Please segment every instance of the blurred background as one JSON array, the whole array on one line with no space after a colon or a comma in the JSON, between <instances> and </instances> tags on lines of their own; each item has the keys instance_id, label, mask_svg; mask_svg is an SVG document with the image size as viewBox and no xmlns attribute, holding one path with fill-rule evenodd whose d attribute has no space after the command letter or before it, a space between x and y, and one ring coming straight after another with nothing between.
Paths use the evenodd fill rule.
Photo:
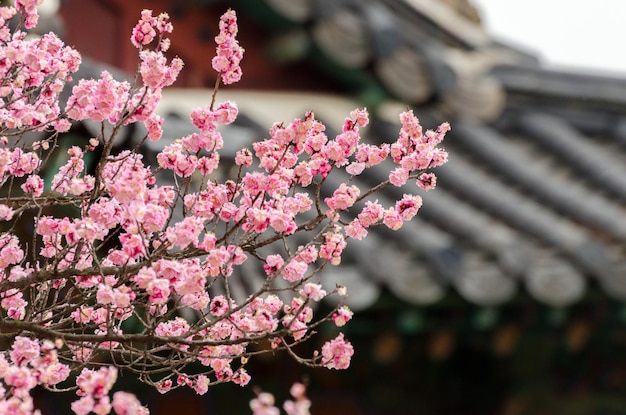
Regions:
<instances>
[{"instance_id":1,"label":"blurred background","mask_svg":"<svg viewBox=\"0 0 626 415\"><path fill-rule=\"evenodd\" d=\"M122 77L135 73L137 54L128 38L143 8L169 13L175 26L170 53L184 59L185 67L173 89L165 93L160 112L166 117L164 138L143 150L150 158L171 140L194 131L187 118L190 109L208 104L216 76L210 68L219 16L230 6L238 12L241 44L245 49L242 82L222 89L217 98L236 100L242 113L236 123L225 130L224 177L228 175L228 161L237 149L265 136L273 121L290 121L310 109L334 131L340 131L343 119L354 107L367 105L372 121L364 137L371 143L394 141L399 130L398 113L412 107L426 128L448 120L453 127L444 144L450 155L449 163L436 171L439 178L437 189L424 195L424 205L417 219L395 234L379 229L363 242L353 244L340 268L327 269L328 279L347 285L355 318L343 330L356 349L351 369L342 372L301 368L283 354L258 359L248 367L255 385L284 399L292 382L306 379L315 414L372 415L403 414L435 415L626 414L626 253L626 66L622 49L625 7L617 1L580 2L576 1L526 1L522 5L492 0L57 0L47 0L40 31L56 30L86 58L79 77L97 77L105 67ZM161 397L128 381L155 414L246 414L253 389L218 385L201 398L184 389ZM44 415L67 414L67 404L60 397L40 396ZM146 133L138 127L125 132L121 145L132 146ZM73 127L73 139L92 136L95 126L84 122ZM363 187L381 178L374 170L360 179ZM379 200L387 204L399 194L391 188ZM238 276L242 280L259 277L253 268ZM329 327L322 337L336 334Z\"/></svg>"},{"instance_id":2,"label":"blurred background","mask_svg":"<svg viewBox=\"0 0 626 415\"><path fill-rule=\"evenodd\" d=\"M626 3L610 0L602 0L592 3L582 0L555 0L548 2L537 0L531 0L523 3L503 2L496 0L470 0L478 9L483 24L490 34L538 53L546 64L563 67L574 68L588 72L623 74L626 72L626 56L621 52L626 32L623 22L626 15Z\"/></svg>"}]
</instances>

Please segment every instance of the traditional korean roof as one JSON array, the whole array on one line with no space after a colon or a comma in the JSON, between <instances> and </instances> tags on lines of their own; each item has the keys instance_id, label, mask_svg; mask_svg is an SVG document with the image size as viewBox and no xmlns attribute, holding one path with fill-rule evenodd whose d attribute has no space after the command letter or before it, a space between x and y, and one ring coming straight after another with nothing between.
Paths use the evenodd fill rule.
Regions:
<instances>
[{"instance_id":1,"label":"traditional korean roof","mask_svg":"<svg viewBox=\"0 0 626 415\"><path fill-rule=\"evenodd\" d=\"M531 54L500 43L484 31L477 12L464 0L268 0L236 4L241 12L263 24L274 37L268 49L280 60L307 60L322 73L334 77L350 92L334 95L220 90L220 99L233 99L240 107L241 118L223 131L227 145L221 157L232 157L235 150L265 136L270 125L277 120L288 122L310 109L331 128L339 129L350 110L368 103L372 122L365 139L375 143L394 140L400 128L396 115L410 105L429 129L446 120L453 126L444 143L450 154L448 165L435 169L439 179L436 190L422 194L425 202L417 218L394 234L379 228L366 240L354 244L342 266L324 271L349 287L351 307L363 310L376 301L383 289L414 305L433 305L454 291L472 304L497 307L523 294L551 307L566 307L579 302L592 287L618 301L626 300L626 210L626 79L550 69ZM148 151L157 152L169 139L194 131L185 117L191 108L205 105L210 97L209 91L187 89L166 91L160 110L172 130ZM359 178L363 185L385 178L376 169ZM387 188L379 198L391 200L407 190ZM262 270L246 269L246 279L262 278Z\"/></svg>"}]
</instances>

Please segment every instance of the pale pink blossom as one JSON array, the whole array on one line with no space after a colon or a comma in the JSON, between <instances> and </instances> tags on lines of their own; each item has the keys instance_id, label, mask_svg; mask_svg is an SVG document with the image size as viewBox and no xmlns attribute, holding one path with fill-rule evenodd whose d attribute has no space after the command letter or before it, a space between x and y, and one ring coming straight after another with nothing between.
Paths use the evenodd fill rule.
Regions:
<instances>
[{"instance_id":1,"label":"pale pink blossom","mask_svg":"<svg viewBox=\"0 0 626 415\"><path fill-rule=\"evenodd\" d=\"M235 159L235 163L240 166L250 167L251 166L253 161L252 156L252 155L249 149L245 148L238 151L237 151Z\"/></svg>"},{"instance_id":2,"label":"pale pink blossom","mask_svg":"<svg viewBox=\"0 0 626 415\"><path fill-rule=\"evenodd\" d=\"M14 210L10 207L4 204L0 204L0 220L7 221L11 220L14 214Z\"/></svg>"},{"instance_id":3,"label":"pale pink blossom","mask_svg":"<svg viewBox=\"0 0 626 415\"><path fill-rule=\"evenodd\" d=\"M232 378L232 382L242 387L246 385L250 382L251 378L251 377L247 372L245 369L241 368L234 373Z\"/></svg>"},{"instance_id":4,"label":"pale pink blossom","mask_svg":"<svg viewBox=\"0 0 626 415\"><path fill-rule=\"evenodd\" d=\"M281 275L284 279L290 282L296 282L302 279L307 271L308 267L307 263L294 259L284 266L283 271L282 269Z\"/></svg>"},{"instance_id":5,"label":"pale pink blossom","mask_svg":"<svg viewBox=\"0 0 626 415\"><path fill-rule=\"evenodd\" d=\"M335 313L334 312L332 317L333 321L337 327L341 327L345 325L346 323L352 319L353 313L347 306L343 306L339 308L338 308L336 312Z\"/></svg>"},{"instance_id":6,"label":"pale pink blossom","mask_svg":"<svg viewBox=\"0 0 626 415\"><path fill-rule=\"evenodd\" d=\"M11 359L16 365L20 366L26 364L30 362L37 357L39 357L40 349L39 342L22 336L17 336L14 341L12 347L10 354Z\"/></svg>"},{"instance_id":7,"label":"pale pink blossom","mask_svg":"<svg viewBox=\"0 0 626 415\"><path fill-rule=\"evenodd\" d=\"M409 175L409 171L404 168L400 167L399 167L389 173L389 181L395 186L399 187L403 186L407 182Z\"/></svg>"},{"instance_id":8,"label":"pale pink blossom","mask_svg":"<svg viewBox=\"0 0 626 415\"><path fill-rule=\"evenodd\" d=\"M290 400L286 400L283 405L283 408L288 415L310 415L311 402L305 395L306 388L304 384L300 383L294 383L290 389L290 393L295 399L295 401Z\"/></svg>"},{"instance_id":9,"label":"pale pink blossom","mask_svg":"<svg viewBox=\"0 0 626 415\"><path fill-rule=\"evenodd\" d=\"M36 197L43 195L44 185L43 179L40 176L36 175L29 175L24 184L21 185L22 190L26 193L29 193Z\"/></svg>"},{"instance_id":10,"label":"pale pink blossom","mask_svg":"<svg viewBox=\"0 0 626 415\"><path fill-rule=\"evenodd\" d=\"M115 411L117 415L147 415L150 413L146 407L142 406L136 396L128 392L118 391L113 394L112 406Z\"/></svg>"},{"instance_id":11,"label":"pale pink blossom","mask_svg":"<svg viewBox=\"0 0 626 415\"><path fill-rule=\"evenodd\" d=\"M86 395L75 401L71 403L71 408L73 412L77 415L86 415L93 411L94 405L95 407L95 402L94 398L90 395Z\"/></svg>"},{"instance_id":12,"label":"pale pink blossom","mask_svg":"<svg viewBox=\"0 0 626 415\"><path fill-rule=\"evenodd\" d=\"M282 268L284 264L284 260L280 255L276 254L272 254L267 256L264 267L265 272L269 275L273 275L277 272Z\"/></svg>"},{"instance_id":13,"label":"pale pink blossom","mask_svg":"<svg viewBox=\"0 0 626 415\"><path fill-rule=\"evenodd\" d=\"M377 200L373 201L365 201L365 206L362 211L358 215L358 219L361 225L366 228L375 224L379 222L383 218L384 210L381 204Z\"/></svg>"},{"instance_id":14,"label":"pale pink blossom","mask_svg":"<svg viewBox=\"0 0 626 415\"><path fill-rule=\"evenodd\" d=\"M172 385L172 381L171 379L167 379L165 380L160 382L156 384L156 388L159 393L164 394L168 392L171 389Z\"/></svg>"},{"instance_id":15,"label":"pale pink blossom","mask_svg":"<svg viewBox=\"0 0 626 415\"><path fill-rule=\"evenodd\" d=\"M352 345L344 339L343 332L336 337L336 338L325 343L322 348L322 362L324 366L330 369L345 369L349 366L351 358L354 353Z\"/></svg>"},{"instance_id":16,"label":"pale pink blossom","mask_svg":"<svg viewBox=\"0 0 626 415\"><path fill-rule=\"evenodd\" d=\"M220 316L224 314L228 311L229 307L229 303L228 302L225 298L224 296L216 296L218 297L214 297L210 304L210 310L212 314L216 316Z\"/></svg>"},{"instance_id":17,"label":"pale pink blossom","mask_svg":"<svg viewBox=\"0 0 626 415\"><path fill-rule=\"evenodd\" d=\"M392 230L396 230L400 229L403 225L403 220L398 211L394 208L390 208L384 211L384 215L383 222L388 228Z\"/></svg>"},{"instance_id":18,"label":"pale pink blossom","mask_svg":"<svg viewBox=\"0 0 626 415\"><path fill-rule=\"evenodd\" d=\"M250 407L253 412L253 415L279 415L280 413L279 409L274 406L275 402L273 395L268 393L263 392L258 394L256 398L250 401Z\"/></svg>"},{"instance_id":19,"label":"pale pink blossom","mask_svg":"<svg viewBox=\"0 0 626 415\"><path fill-rule=\"evenodd\" d=\"M346 241L342 234L336 232L332 232L330 231L324 234L324 241L320 248L319 252L319 256L324 259L328 260L333 265L338 265L341 261L341 255L346 245Z\"/></svg>"},{"instance_id":20,"label":"pale pink blossom","mask_svg":"<svg viewBox=\"0 0 626 415\"><path fill-rule=\"evenodd\" d=\"M317 302L321 301L327 294L320 284L308 283L298 292L303 296Z\"/></svg>"},{"instance_id":21,"label":"pale pink blossom","mask_svg":"<svg viewBox=\"0 0 626 415\"><path fill-rule=\"evenodd\" d=\"M149 282L146 288L146 291L149 295L149 301L153 304L163 304L168 303L171 291L170 288L170 283L168 280L161 278L156 278Z\"/></svg>"},{"instance_id":22,"label":"pale pink blossom","mask_svg":"<svg viewBox=\"0 0 626 415\"><path fill-rule=\"evenodd\" d=\"M357 218L352 221L344 228L347 236L354 239L360 240L367 236L368 232L359 219Z\"/></svg>"},{"instance_id":23,"label":"pale pink blossom","mask_svg":"<svg viewBox=\"0 0 626 415\"><path fill-rule=\"evenodd\" d=\"M360 189L353 185L349 186L344 183L342 183L338 189L334 191L333 196L325 198L324 200L329 207L334 210L345 210L349 208L356 202L357 198L360 194Z\"/></svg>"},{"instance_id":24,"label":"pale pink blossom","mask_svg":"<svg viewBox=\"0 0 626 415\"><path fill-rule=\"evenodd\" d=\"M202 395L204 395L208 390L208 386L209 388L210 381L208 377L204 375L199 375L196 379L193 385L193 387L197 394Z\"/></svg>"},{"instance_id":25,"label":"pale pink blossom","mask_svg":"<svg viewBox=\"0 0 626 415\"><path fill-rule=\"evenodd\" d=\"M414 195L404 194L402 199L396 202L395 210L401 218L405 221L412 219L417 213L422 204L422 198L418 195Z\"/></svg>"},{"instance_id":26,"label":"pale pink blossom","mask_svg":"<svg viewBox=\"0 0 626 415\"><path fill-rule=\"evenodd\" d=\"M160 323L155 330L155 334L162 336L179 336L183 335L187 333L189 329L189 323L180 317L177 317L172 320Z\"/></svg>"}]
</instances>

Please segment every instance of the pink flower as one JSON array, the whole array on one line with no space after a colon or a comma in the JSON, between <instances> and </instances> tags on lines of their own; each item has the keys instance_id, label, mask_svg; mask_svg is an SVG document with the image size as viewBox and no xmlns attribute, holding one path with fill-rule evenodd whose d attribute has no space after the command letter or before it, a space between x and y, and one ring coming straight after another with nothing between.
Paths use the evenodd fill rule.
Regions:
<instances>
[{"instance_id":1,"label":"pink flower","mask_svg":"<svg viewBox=\"0 0 626 415\"><path fill-rule=\"evenodd\" d=\"M395 186L399 187L403 186L407 182L409 175L409 170L408 172L405 168L399 167L389 173L389 179L391 183Z\"/></svg>"},{"instance_id":2,"label":"pink flower","mask_svg":"<svg viewBox=\"0 0 626 415\"><path fill-rule=\"evenodd\" d=\"M403 198L396 203L395 209L398 214L403 220L407 221L413 218L417 213L422 204L422 198L418 195L414 195L404 194Z\"/></svg>"},{"instance_id":3,"label":"pink flower","mask_svg":"<svg viewBox=\"0 0 626 415\"><path fill-rule=\"evenodd\" d=\"M43 180L40 176L36 175L31 175L26 179L25 183L21 185L22 190L26 193L31 193L35 197L41 196L44 188L44 184Z\"/></svg>"},{"instance_id":4,"label":"pink flower","mask_svg":"<svg viewBox=\"0 0 626 415\"><path fill-rule=\"evenodd\" d=\"M76 385L80 388L78 393L84 396L92 396L99 399L108 394L117 378L117 368L113 367L102 367L101 369L95 370L84 368L81 372L76 381Z\"/></svg>"},{"instance_id":5,"label":"pink flower","mask_svg":"<svg viewBox=\"0 0 626 415\"><path fill-rule=\"evenodd\" d=\"M287 264L282 270L281 275L284 279L290 282L295 282L301 280L304 276L309 266L304 262L299 261L294 259Z\"/></svg>"},{"instance_id":6,"label":"pink flower","mask_svg":"<svg viewBox=\"0 0 626 415\"><path fill-rule=\"evenodd\" d=\"M232 378L232 382L242 387L246 385L250 382L251 378L251 377L247 372L245 369L241 368L234 373Z\"/></svg>"},{"instance_id":7,"label":"pink flower","mask_svg":"<svg viewBox=\"0 0 626 415\"><path fill-rule=\"evenodd\" d=\"M366 201L365 206L361 212L358 216L358 219L361 225L365 228L369 227L378 222L383 218L384 212L382 205L381 206L377 199L376 201Z\"/></svg>"},{"instance_id":8,"label":"pink flower","mask_svg":"<svg viewBox=\"0 0 626 415\"><path fill-rule=\"evenodd\" d=\"M197 394L202 395L204 395L208 390L208 386L209 388L210 381L208 377L204 375L199 375L193 385L193 387ZM119 414L122 415L124 414Z\"/></svg>"},{"instance_id":9,"label":"pink flower","mask_svg":"<svg viewBox=\"0 0 626 415\"><path fill-rule=\"evenodd\" d=\"M70 372L70 368L66 365L56 362L54 363L50 363L44 367L40 368L41 372L39 378L39 382L48 385L55 385L61 382L66 380L69 376Z\"/></svg>"},{"instance_id":10,"label":"pink flower","mask_svg":"<svg viewBox=\"0 0 626 415\"><path fill-rule=\"evenodd\" d=\"M86 395L75 401L71 403L71 408L73 412L77 415L88 415L94 409L95 403L94 398L90 395Z\"/></svg>"},{"instance_id":11,"label":"pink flower","mask_svg":"<svg viewBox=\"0 0 626 415\"><path fill-rule=\"evenodd\" d=\"M171 244L185 249L189 244L197 245L199 236L204 227L204 219L196 217L189 216L174 225L174 226L167 229L166 234L168 240Z\"/></svg>"},{"instance_id":12,"label":"pink flower","mask_svg":"<svg viewBox=\"0 0 626 415\"><path fill-rule=\"evenodd\" d=\"M12 219L14 213L13 209L8 206L4 204L0 204L0 220L8 221Z\"/></svg>"},{"instance_id":13,"label":"pink flower","mask_svg":"<svg viewBox=\"0 0 626 415\"><path fill-rule=\"evenodd\" d=\"M6 269L10 265L17 264L21 262L24 257L24 253L19 244L19 240L15 235L7 234L2 234L0 237L0 269Z\"/></svg>"},{"instance_id":14,"label":"pink flower","mask_svg":"<svg viewBox=\"0 0 626 415\"><path fill-rule=\"evenodd\" d=\"M352 175L357 175L361 174L364 170L366 166L366 164L361 162L354 162L352 163L346 167L346 172Z\"/></svg>"},{"instance_id":15,"label":"pink flower","mask_svg":"<svg viewBox=\"0 0 626 415\"><path fill-rule=\"evenodd\" d=\"M148 409L141 404L134 394L126 392L118 391L113 394L113 399L112 406L115 411L119 415L148 415L149 413Z\"/></svg>"},{"instance_id":16,"label":"pink flower","mask_svg":"<svg viewBox=\"0 0 626 415\"><path fill-rule=\"evenodd\" d=\"M318 252L315 246L309 245L305 247L300 246L296 255L293 260L297 260L309 264L315 261L318 257Z\"/></svg>"},{"instance_id":17,"label":"pink flower","mask_svg":"<svg viewBox=\"0 0 626 415\"><path fill-rule=\"evenodd\" d=\"M188 177L195 171L198 166L198 160L195 155L191 155L185 152L180 142L174 144L167 146L162 152L157 155L157 159L160 166L164 168L173 170L178 175L182 177Z\"/></svg>"},{"instance_id":18,"label":"pink flower","mask_svg":"<svg viewBox=\"0 0 626 415\"><path fill-rule=\"evenodd\" d=\"M131 258L135 258L145 255L146 251L143 240L141 236L136 234L130 234L127 233L120 235L119 239L122 246L123 252L127 254Z\"/></svg>"},{"instance_id":19,"label":"pink flower","mask_svg":"<svg viewBox=\"0 0 626 415\"><path fill-rule=\"evenodd\" d=\"M253 412L253 415L279 415L280 413L279 409L273 405L275 402L273 394L263 392L257 394L257 398L250 400L250 407Z\"/></svg>"},{"instance_id":20,"label":"pink flower","mask_svg":"<svg viewBox=\"0 0 626 415\"><path fill-rule=\"evenodd\" d=\"M307 283L304 287L299 293L303 296L317 302L321 301L328 293L324 290L323 290L321 285L312 283Z\"/></svg>"},{"instance_id":21,"label":"pink flower","mask_svg":"<svg viewBox=\"0 0 626 415\"><path fill-rule=\"evenodd\" d=\"M105 395L100 398L96 403L92 411L97 415L108 415L112 409L109 396Z\"/></svg>"},{"instance_id":22,"label":"pink flower","mask_svg":"<svg viewBox=\"0 0 626 415\"><path fill-rule=\"evenodd\" d=\"M282 257L276 253L272 255L268 255L265 262L264 268L265 272L269 275L273 275L284 265L284 261Z\"/></svg>"},{"instance_id":23,"label":"pink flower","mask_svg":"<svg viewBox=\"0 0 626 415\"><path fill-rule=\"evenodd\" d=\"M400 119L402 126L401 134L407 137L411 137L414 139L420 139L422 135L422 128L418 119L414 115L413 110L409 110L400 114Z\"/></svg>"},{"instance_id":24,"label":"pink flower","mask_svg":"<svg viewBox=\"0 0 626 415\"><path fill-rule=\"evenodd\" d=\"M341 261L341 255L346 245L345 237L339 233L330 231L324 234L324 242L321 246L319 252L319 256L331 262L332 265L339 265Z\"/></svg>"},{"instance_id":25,"label":"pink flower","mask_svg":"<svg viewBox=\"0 0 626 415\"><path fill-rule=\"evenodd\" d=\"M335 162L339 165L343 164L346 160L346 153L344 149L339 142L333 140L326 143L322 150L323 156L330 160Z\"/></svg>"},{"instance_id":26,"label":"pink flower","mask_svg":"<svg viewBox=\"0 0 626 415\"><path fill-rule=\"evenodd\" d=\"M4 293L4 297L0 302L0 306L5 309L9 318L16 320L23 320L25 316L26 306L29 304L23 298L23 294L13 289L10 290L8 290Z\"/></svg>"},{"instance_id":27,"label":"pink flower","mask_svg":"<svg viewBox=\"0 0 626 415\"><path fill-rule=\"evenodd\" d=\"M385 210L383 222L388 228L392 230L396 230L400 229L403 225L403 221L400 215L396 209L391 208L386 210Z\"/></svg>"},{"instance_id":28,"label":"pink flower","mask_svg":"<svg viewBox=\"0 0 626 415\"><path fill-rule=\"evenodd\" d=\"M331 369L345 369L349 366L351 358L354 352L352 345L344 339L343 332L336 337L336 338L325 343L322 348L322 362L325 367Z\"/></svg>"},{"instance_id":29,"label":"pink flower","mask_svg":"<svg viewBox=\"0 0 626 415\"><path fill-rule=\"evenodd\" d=\"M235 159L235 163L240 166L250 167L251 166L253 161L252 156L252 155L249 149L245 148L238 151L237 151Z\"/></svg>"},{"instance_id":30,"label":"pink flower","mask_svg":"<svg viewBox=\"0 0 626 415\"><path fill-rule=\"evenodd\" d=\"M357 146L357 150L355 154L355 158L360 162L364 163L365 166L368 167L374 166L379 164L386 159L389 153L389 148L390 148L388 144L384 144L380 146L381 147L368 144L360 144Z\"/></svg>"},{"instance_id":31,"label":"pink flower","mask_svg":"<svg viewBox=\"0 0 626 415\"><path fill-rule=\"evenodd\" d=\"M361 109L356 109L350 112L350 116L354 121L353 120L354 125L361 127L362 127L366 126L369 122L369 116L368 112L366 108L359 108Z\"/></svg>"},{"instance_id":32,"label":"pink flower","mask_svg":"<svg viewBox=\"0 0 626 415\"><path fill-rule=\"evenodd\" d=\"M437 148L432 151L432 154L431 161L428 167L433 168L442 165L446 163L448 159L448 154L445 150L438 148Z\"/></svg>"},{"instance_id":33,"label":"pink flower","mask_svg":"<svg viewBox=\"0 0 626 415\"><path fill-rule=\"evenodd\" d=\"M335 190L332 197L325 198L324 200L329 207L334 210L345 210L351 207L355 203L357 198L360 194L359 188L353 185L349 186L344 183L342 183L339 188Z\"/></svg>"},{"instance_id":34,"label":"pink flower","mask_svg":"<svg viewBox=\"0 0 626 415\"><path fill-rule=\"evenodd\" d=\"M11 352L10 353L11 359L16 365L20 366L27 363L40 356L40 349L39 342L22 336L18 336L13 343Z\"/></svg>"},{"instance_id":35,"label":"pink flower","mask_svg":"<svg viewBox=\"0 0 626 415\"><path fill-rule=\"evenodd\" d=\"M152 141L158 141L161 137L163 132L162 129L162 125L164 120L160 115L153 114L144 121L144 125L148 131L148 138Z\"/></svg>"},{"instance_id":36,"label":"pink flower","mask_svg":"<svg viewBox=\"0 0 626 415\"><path fill-rule=\"evenodd\" d=\"M94 311L92 307L81 306L81 307L75 310L71 314L71 316L76 323L88 323L93 320L93 315Z\"/></svg>"},{"instance_id":37,"label":"pink flower","mask_svg":"<svg viewBox=\"0 0 626 415\"><path fill-rule=\"evenodd\" d=\"M28 152L23 152L20 148L16 148L11 155L11 163L9 166L9 172L13 175L18 177L22 177L26 175L30 174L40 165L40 161L36 153Z\"/></svg>"},{"instance_id":38,"label":"pink flower","mask_svg":"<svg viewBox=\"0 0 626 415\"><path fill-rule=\"evenodd\" d=\"M156 387L159 393L164 394L168 392L171 389L172 385L172 381L171 379L167 379L160 382L156 384Z\"/></svg>"},{"instance_id":39,"label":"pink flower","mask_svg":"<svg viewBox=\"0 0 626 415\"><path fill-rule=\"evenodd\" d=\"M169 300L170 292L170 283L167 279L158 278L151 281L146 288L146 292L150 295L149 300L152 304L165 304Z\"/></svg>"},{"instance_id":40,"label":"pink flower","mask_svg":"<svg viewBox=\"0 0 626 415\"><path fill-rule=\"evenodd\" d=\"M354 239L360 240L367 236L368 232L362 224L358 218L348 224L345 228L346 235Z\"/></svg>"},{"instance_id":41,"label":"pink flower","mask_svg":"<svg viewBox=\"0 0 626 415\"><path fill-rule=\"evenodd\" d=\"M346 306L341 306L332 316L333 321L337 327L341 327L345 325L348 321L350 321L353 315L353 312Z\"/></svg>"}]
</instances>

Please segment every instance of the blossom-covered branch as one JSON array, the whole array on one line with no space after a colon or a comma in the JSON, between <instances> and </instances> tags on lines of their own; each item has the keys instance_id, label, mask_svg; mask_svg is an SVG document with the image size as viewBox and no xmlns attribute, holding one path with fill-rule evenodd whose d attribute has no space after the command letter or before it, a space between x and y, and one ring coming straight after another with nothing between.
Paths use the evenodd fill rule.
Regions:
<instances>
[{"instance_id":1,"label":"blossom-covered branch","mask_svg":"<svg viewBox=\"0 0 626 415\"><path fill-rule=\"evenodd\" d=\"M163 89L174 83L184 64L178 57L168 61L164 54L170 47L168 35L173 29L167 15L143 11L130 39L138 51L139 67L134 83L116 80L105 70L98 79L80 79L62 111L58 96L80 64L80 55L51 34L33 40L20 30L10 33L9 20L20 19L19 27L30 28L37 22L36 1L16 1L16 8L0 7L0 135L0 220L7 225L0 237L0 337L9 347L0 353L0 414L35 414L30 393L38 384L53 390L77 376L70 387L80 397L71 405L75 414L147 413L134 396L121 392L108 396L120 369L134 374L163 393L175 387L189 387L203 395L210 385L227 382L244 385L251 381L245 364L257 354L283 350L304 365L347 369L354 349L341 333L310 356L299 356L293 347L314 337L320 324L346 325L353 313L344 305L346 287L325 288L323 268L340 264L348 240L366 237L368 228L383 225L396 230L419 211L421 197L410 193L386 207L372 197L385 186L402 186L412 177L424 190L434 187L436 177L424 171L445 163L447 154L438 146L450 126L424 132L411 110L400 115L402 127L396 142L380 145L363 143L360 130L370 122L365 108L348 113L340 134L331 138L311 111L287 124L278 122L269 129L269 137L237 152L233 162L238 173L223 182L215 179L224 143L219 127L233 122L239 113L235 102L210 103L191 112L190 119L198 131L171 141L157 156L157 167L146 164L140 148L117 150L118 134L124 126L141 122L147 130L144 140L161 140L163 119L155 112ZM228 10L220 21L216 55L211 64L225 85L240 80L243 51L235 37L238 30L235 11ZM49 161L61 151L64 132L81 119L101 123L100 134L65 150L65 162L56 167ZM362 189L349 179L336 185L332 175L354 177L390 158L396 166L385 183ZM257 265L264 278L260 285L247 281L244 299L232 294L238 268ZM336 307L327 315L316 315L316 303L334 296ZM17 235L15 223L31 221L32 236ZM54 208L60 205L72 206L76 214L69 216ZM95 159L93 170L87 170L87 157ZM306 404L302 390L293 396Z\"/></svg>"}]
</instances>

